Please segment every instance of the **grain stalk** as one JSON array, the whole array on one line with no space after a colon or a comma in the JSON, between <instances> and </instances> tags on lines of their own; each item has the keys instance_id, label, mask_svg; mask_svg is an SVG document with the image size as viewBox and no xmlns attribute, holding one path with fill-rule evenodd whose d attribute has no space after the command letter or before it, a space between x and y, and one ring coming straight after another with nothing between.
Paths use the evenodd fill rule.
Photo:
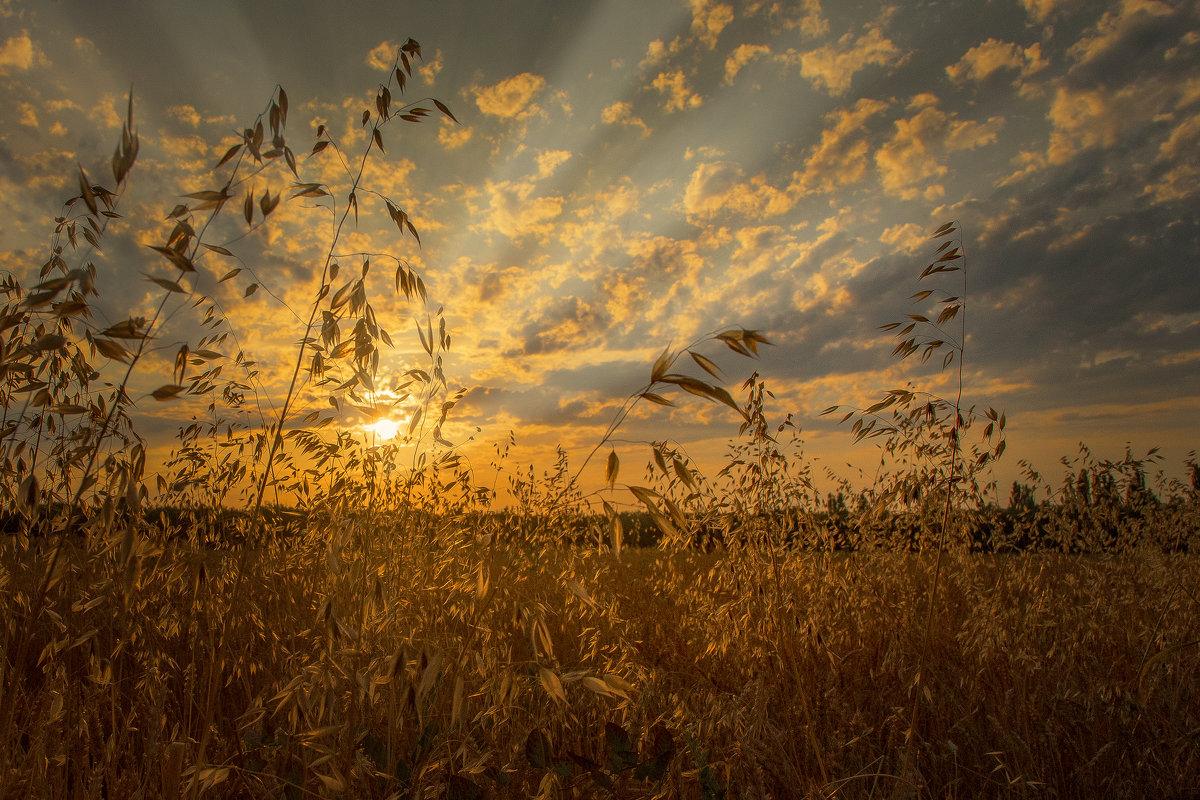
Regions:
<instances>
[{"instance_id":1,"label":"grain stalk","mask_svg":"<svg viewBox=\"0 0 1200 800\"><path fill-rule=\"evenodd\" d=\"M1004 430L1007 418L990 407L985 414L989 422L982 437L985 448L973 447L970 464L964 462L962 435L975 419L974 407L963 409L966 332L967 262L958 220L943 224L929 238L940 241L933 260L919 275L918 280L953 272L962 272L961 294L952 296L935 289L921 290L908 299L919 303L935 296L941 309L932 317L919 313L908 314L905 320L880 326L882 331L894 331L899 340L890 355L904 359L917 354L922 364L940 351L942 371L955 365L953 401L909 388L888 390L880 400L865 409L850 408L840 421L854 420L852 431L856 441L883 437L887 453L903 455L912 449L919 459L945 458L942 464L934 462L928 472L903 474L891 480L876 503L880 509L921 499L927 488L943 488L945 493L936 530L934 572L927 598L927 605L904 757L906 783L914 767L915 743L924 673L928 660L932 624L957 487L968 483L976 493L975 474L998 459L1005 449ZM833 406L821 412L825 416L843 410L842 406ZM959 329L953 335L945 327L957 320ZM923 441L927 437L934 439L932 445Z\"/></svg>"},{"instance_id":2,"label":"grain stalk","mask_svg":"<svg viewBox=\"0 0 1200 800\"><path fill-rule=\"evenodd\" d=\"M376 98L376 113L373 117L369 109L363 113L363 124L371 122L370 132L356 170L352 174L347 203L338 220L323 262L319 285L297 352L287 390L276 421L268 433L269 439L263 472L259 480L252 508L256 516L260 513L265 491L272 477L277 454L284 439L284 430L292 412L313 331L324 300L330 293L338 269L333 255L352 210L358 217L358 200L364 171L373 150L384 151L381 127L394 117L417 123L429 113L414 101L395 110L391 109L392 85L402 92L412 67L410 57L420 57L420 45L410 38L397 53L386 84L381 86ZM341 387L352 389L357 384L374 391L373 378L378 363L373 346L367 352L355 351L356 376ZM416 294L425 295L423 283L402 261L397 271L397 286L410 298ZM405 212L384 197L391 218L402 233L409 233L420 243L417 231ZM294 197L320 197L329 193L319 184L300 184ZM313 153L319 152L332 142L322 126L318 131L318 142ZM339 297L340 291L331 301L331 312L337 312L339 302L354 301L349 297ZM440 111L452 120L453 116L440 101L432 100ZM309 374L320 374L317 360ZM361 289L361 279L353 290ZM368 262L364 262L364 279Z\"/></svg>"},{"instance_id":3,"label":"grain stalk","mask_svg":"<svg viewBox=\"0 0 1200 800\"><path fill-rule=\"evenodd\" d=\"M664 349L652 366L649 383L627 397L614 415L603 435L586 457L573 478L566 484L555 498L552 505L557 505L569 489L577 485L578 478L596 453L609 443L639 401L644 400L657 405L672 407L676 403L659 393L673 387L714 402L725 405L744 417L744 413L726 389L719 385L670 370L686 354L713 379L723 380L720 367L696 349L707 341L719 341L738 354L748 357L757 357L759 344L772 344L759 331L737 328L710 333L698 338L681 350ZM629 486L629 490L646 508L662 532L675 539L680 539L679 528L686 528L685 515L671 499L645 487ZM610 489L614 488L620 466L619 457L614 447L606 460L605 482ZM614 540L619 540L620 534L617 513L605 500L602 506L612 525ZM695 484L687 470L676 466L679 477L695 491Z\"/></svg>"}]
</instances>

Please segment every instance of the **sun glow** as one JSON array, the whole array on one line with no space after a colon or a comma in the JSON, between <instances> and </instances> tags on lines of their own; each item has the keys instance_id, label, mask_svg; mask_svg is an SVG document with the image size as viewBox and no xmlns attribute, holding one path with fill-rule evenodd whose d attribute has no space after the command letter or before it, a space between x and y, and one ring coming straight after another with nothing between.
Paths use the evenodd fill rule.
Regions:
<instances>
[{"instance_id":1,"label":"sun glow","mask_svg":"<svg viewBox=\"0 0 1200 800\"><path fill-rule=\"evenodd\" d=\"M399 420L385 419L378 420L374 423L364 426L364 430L373 434L378 440L383 441L394 439L398 434L405 421Z\"/></svg>"}]
</instances>

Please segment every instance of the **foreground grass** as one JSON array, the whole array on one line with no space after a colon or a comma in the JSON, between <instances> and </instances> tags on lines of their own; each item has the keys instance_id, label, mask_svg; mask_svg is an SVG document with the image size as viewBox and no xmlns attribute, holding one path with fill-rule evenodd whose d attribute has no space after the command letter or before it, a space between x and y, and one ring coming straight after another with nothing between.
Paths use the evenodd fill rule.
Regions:
<instances>
[{"instance_id":1,"label":"foreground grass","mask_svg":"<svg viewBox=\"0 0 1200 800\"><path fill-rule=\"evenodd\" d=\"M7 540L0 559L4 693L0 716L0 794L4 797L569 797L1188 796L1200 789L1200 624L1196 596L1200 562L1189 556L948 555L931 627L925 625L933 558L894 554L622 553L508 547L454 527L398 532L344 522L296 538L216 551L180 540L70 540L40 614L35 598L49 543L23 550Z\"/></svg>"}]
</instances>

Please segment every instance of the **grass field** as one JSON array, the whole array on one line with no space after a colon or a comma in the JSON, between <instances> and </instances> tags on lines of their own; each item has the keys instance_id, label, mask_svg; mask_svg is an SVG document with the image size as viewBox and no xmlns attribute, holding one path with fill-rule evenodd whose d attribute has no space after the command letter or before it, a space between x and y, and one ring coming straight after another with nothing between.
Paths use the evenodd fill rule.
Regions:
<instances>
[{"instance_id":1,"label":"grass field","mask_svg":"<svg viewBox=\"0 0 1200 800\"><path fill-rule=\"evenodd\" d=\"M86 539L70 544L36 625L27 606L45 556L6 545L0 582L5 656L0 760L3 797L534 797L981 797L1184 797L1200 787L1200 615L1196 611L1200 563L1189 555L947 555L931 625L925 626L933 557L880 552L843 553L724 551L705 555L649 549L610 551L500 546L465 530L385 530L352 523L294 538L224 549L147 535L123 552Z\"/></svg>"}]
</instances>

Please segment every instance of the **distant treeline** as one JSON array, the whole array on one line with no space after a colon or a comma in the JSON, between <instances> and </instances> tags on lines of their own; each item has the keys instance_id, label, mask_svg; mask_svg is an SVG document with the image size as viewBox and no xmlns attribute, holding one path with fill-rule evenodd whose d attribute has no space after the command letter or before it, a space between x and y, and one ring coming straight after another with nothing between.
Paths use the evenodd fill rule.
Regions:
<instances>
[{"instance_id":1,"label":"distant treeline","mask_svg":"<svg viewBox=\"0 0 1200 800\"><path fill-rule=\"evenodd\" d=\"M1200 552L1200 476L1193 473L1191 486L1178 485L1164 498L1137 480L1122 486L1105 472L1082 471L1051 498L1038 501L1033 487L1014 481L1007 506L989 503L970 508L952 508L947 519L943 505L929 501L915 511L887 507L868 494L830 493L821 506L781 508L753 514L729 514L719 510L691 514L670 534L700 551L777 543L799 549L917 551L942 546L984 553L1029 552L1107 553L1149 548L1169 553ZM194 539L217 547L292 537L337 523L332 515L286 507L264 507L256 517L251 511L224 508L146 507L134 516L118 503L114 520L76 520L65 527L47 507L33 520L14 511L0 512L0 530L13 534L69 529L84 533L90 524L116 522L119 526L138 525L165 536ZM561 544L582 547L612 547L612 519L577 507L544 513L504 510L442 516L415 509L406 514L382 516L365 510L360 516L374 527L440 527L454 530L459 538L490 547ZM622 547L652 547L663 543L664 531L647 511L619 511Z\"/></svg>"}]
</instances>

